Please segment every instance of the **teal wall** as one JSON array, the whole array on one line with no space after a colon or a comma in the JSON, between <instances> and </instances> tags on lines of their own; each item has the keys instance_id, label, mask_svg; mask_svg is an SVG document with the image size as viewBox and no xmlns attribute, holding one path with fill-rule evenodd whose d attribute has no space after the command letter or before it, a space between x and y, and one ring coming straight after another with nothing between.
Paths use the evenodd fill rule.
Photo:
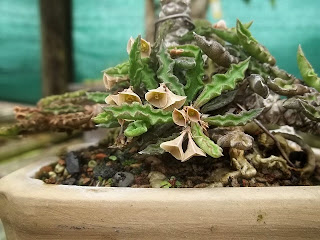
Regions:
<instances>
[{"instance_id":1,"label":"teal wall","mask_svg":"<svg viewBox=\"0 0 320 240\"><path fill-rule=\"evenodd\" d=\"M17 101L22 101L27 103L31 103L37 101L41 95L41 74L40 49L41 45L40 38L40 32L39 13L37 7L38 1L34 0L0 0L0 100Z\"/></svg>"},{"instance_id":2,"label":"teal wall","mask_svg":"<svg viewBox=\"0 0 320 240\"><path fill-rule=\"evenodd\" d=\"M127 41L131 36L135 37L139 34L143 34L144 30L144 0L106 0L102 1L74 0L73 24L74 26L73 32L74 52L75 73L76 81L80 82L88 78L101 78L101 71L127 59L128 57L126 50Z\"/></svg>"},{"instance_id":3,"label":"teal wall","mask_svg":"<svg viewBox=\"0 0 320 240\"><path fill-rule=\"evenodd\" d=\"M73 0L73 37L75 82L81 82L89 78L101 78L101 70L114 65L127 59L126 46L127 41L131 35L135 37L140 33L144 33L144 0L101 0L97 1L79 0ZM243 0L221 0L224 17L229 26L235 26L236 17L245 22L255 20L251 29L254 36L269 49L276 58L280 66L291 73L299 75L296 63L296 53L298 44L301 43L306 55L319 74L320 72L320 22L318 15L320 8L320 1L312 0L276 0L276 6L273 8L268 0L251 0L249 4L245 4ZM0 100L35 102L41 97L41 54L38 4L37 0L0 0ZM213 22L212 16L208 13L208 18Z\"/></svg>"},{"instance_id":4,"label":"teal wall","mask_svg":"<svg viewBox=\"0 0 320 240\"><path fill-rule=\"evenodd\" d=\"M226 21L228 26L235 26L237 18L244 22L248 22L254 19L254 22L250 29L254 37L268 48L271 53L275 56L278 65L282 68L295 75L300 77L299 71L296 62L296 55L298 44L301 44L305 54L320 76L320 22L319 18L320 10L320 0L275 0L275 6L273 7L268 0L251 0L249 4L239 0L221 0L222 5L223 17ZM212 21L214 21L209 11L208 18Z\"/></svg>"}]
</instances>

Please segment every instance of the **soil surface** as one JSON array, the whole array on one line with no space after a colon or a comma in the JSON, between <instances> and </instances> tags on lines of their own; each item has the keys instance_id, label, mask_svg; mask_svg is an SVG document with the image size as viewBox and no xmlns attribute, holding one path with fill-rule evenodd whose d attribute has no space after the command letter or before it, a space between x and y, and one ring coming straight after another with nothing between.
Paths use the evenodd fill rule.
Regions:
<instances>
[{"instance_id":1,"label":"soil surface","mask_svg":"<svg viewBox=\"0 0 320 240\"><path fill-rule=\"evenodd\" d=\"M302 179L299 172L295 171L282 171L276 168L258 168L255 176L250 178L245 178L231 166L230 159L228 155L218 159L200 157L196 157L185 162L178 161L169 154L165 154L158 156L144 156L136 153L136 149L122 151L118 149L106 146L103 142L99 145L71 152L65 152L59 155L59 159L56 163L43 167L36 173L36 178L40 179L49 184L57 184L86 186L107 187L162 188L194 188L217 187L252 187L275 186L320 185L320 166L316 167L315 172L312 176L306 179ZM297 159L301 158L298 153L293 159ZM294 164L302 164L298 160Z\"/></svg>"}]
</instances>

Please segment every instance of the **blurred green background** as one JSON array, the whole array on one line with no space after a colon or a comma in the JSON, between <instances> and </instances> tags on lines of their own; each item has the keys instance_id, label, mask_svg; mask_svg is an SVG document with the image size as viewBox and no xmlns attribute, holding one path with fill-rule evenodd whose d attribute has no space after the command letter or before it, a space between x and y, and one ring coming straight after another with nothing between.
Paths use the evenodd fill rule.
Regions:
<instances>
[{"instance_id":1,"label":"blurred green background","mask_svg":"<svg viewBox=\"0 0 320 240\"><path fill-rule=\"evenodd\" d=\"M126 45L128 38L145 32L144 25L145 0L103 0L95 1L73 0L73 30L72 28L74 68L74 82L81 82L89 78L101 78L101 71L122 61L127 58ZM234 26L237 18L245 22L255 20L251 30L254 36L269 49L276 58L280 67L295 75L299 76L296 60L296 53L298 44L302 44L304 52L318 73L320 73L320 21L318 17L320 6L320 1L310 0L276 0L273 6L270 1L252 0L248 2L241 0L221 0L222 16L229 26ZM41 96L41 46L38 1L32 0L0 0L0 100L17 101L28 103L35 103ZM218 19L213 19L210 8L206 17L213 23Z\"/></svg>"}]
</instances>

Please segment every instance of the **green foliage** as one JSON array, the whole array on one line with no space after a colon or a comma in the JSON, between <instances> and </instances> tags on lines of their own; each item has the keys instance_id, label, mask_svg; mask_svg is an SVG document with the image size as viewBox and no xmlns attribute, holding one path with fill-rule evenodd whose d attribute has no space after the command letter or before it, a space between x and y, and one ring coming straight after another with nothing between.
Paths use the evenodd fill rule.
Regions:
<instances>
[{"instance_id":1,"label":"green foliage","mask_svg":"<svg viewBox=\"0 0 320 240\"><path fill-rule=\"evenodd\" d=\"M162 45L158 54L159 68L157 72L157 76L160 81L166 84L167 87L173 92L178 95L183 96L185 95L184 91L184 87L180 82L178 78L173 74L173 68L175 63L173 59L172 60L166 48Z\"/></svg>"},{"instance_id":2,"label":"green foliage","mask_svg":"<svg viewBox=\"0 0 320 240\"><path fill-rule=\"evenodd\" d=\"M109 156L109 159L113 161L116 161L117 159L117 157L113 155Z\"/></svg>"},{"instance_id":3,"label":"green foliage","mask_svg":"<svg viewBox=\"0 0 320 240\"><path fill-rule=\"evenodd\" d=\"M86 91L82 90L78 90L80 91L69 92L64 94L58 95L54 95L47 97L43 98L38 102L38 106L42 107L46 107L50 105L52 103L57 101L70 102L72 102L67 100L72 99L77 99L82 97L86 97Z\"/></svg>"},{"instance_id":4,"label":"green foliage","mask_svg":"<svg viewBox=\"0 0 320 240\"><path fill-rule=\"evenodd\" d=\"M74 113L84 111L84 107L80 105L66 104L64 105L52 104L42 109L43 112L46 113L51 113L55 115L67 113Z\"/></svg>"},{"instance_id":5,"label":"green foliage","mask_svg":"<svg viewBox=\"0 0 320 240\"><path fill-rule=\"evenodd\" d=\"M129 73L130 83L133 87L134 89L139 91L141 86L143 86L148 90L156 88L158 85L157 81L155 79L155 75L153 70L149 67L149 63L150 59L148 58L142 59L141 56L141 36L139 35L132 46L131 53L130 51L129 58Z\"/></svg>"},{"instance_id":6,"label":"green foliage","mask_svg":"<svg viewBox=\"0 0 320 240\"><path fill-rule=\"evenodd\" d=\"M178 68L180 70L189 70L195 67L196 66L196 62L194 58L192 57L181 57L174 59L175 63L175 68Z\"/></svg>"},{"instance_id":7,"label":"green foliage","mask_svg":"<svg viewBox=\"0 0 320 240\"><path fill-rule=\"evenodd\" d=\"M122 162L123 167L124 166L129 166L136 163L137 161L134 159L128 159Z\"/></svg>"},{"instance_id":8,"label":"green foliage","mask_svg":"<svg viewBox=\"0 0 320 240\"><path fill-rule=\"evenodd\" d=\"M136 120L136 121L129 123L129 124L125 131L124 130L124 135L128 137L134 137L139 136L148 131L149 124L148 123L141 120Z\"/></svg>"},{"instance_id":9,"label":"green foliage","mask_svg":"<svg viewBox=\"0 0 320 240\"><path fill-rule=\"evenodd\" d=\"M236 28L230 28L224 29L212 28L212 32L216 34L217 36L226 41L230 43L235 45L239 45L240 43L237 33ZM247 29L249 29L253 22L254 21L252 21L248 23L244 23L243 26ZM201 35L203 34L198 34Z\"/></svg>"},{"instance_id":10,"label":"green foliage","mask_svg":"<svg viewBox=\"0 0 320 240\"><path fill-rule=\"evenodd\" d=\"M12 126L8 126L0 127L0 136L15 136L19 134L21 130L21 128L17 125L10 125Z\"/></svg>"},{"instance_id":11,"label":"green foliage","mask_svg":"<svg viewBox=\"0 0 320 240\"><path fill-rule=\"evenodd\" d=\"M93 119L94 122L98 124L105 124L110 122L111 121L117 119L115 118L114 118L110 112L103 112L101 113L100 113L95 117Z\"/></svg>"},{"instance_id":12,"label":"green foliage","mask_svg":"<svg viewBox=\"0 0 320 240\"><path fill-rule=\"evenodd\" d=\"M196 19L194 20L195 30L194 28L192 33L192 31L187 32L187 33L180 38L180 42L185 42L194 40L193 39L193 31L194 32L202 36L209 36L214 32L213 29L212 25L208 20L202 19Z\"/></svg>"},{"instance_id":13,"label":"green foliage","mask_svg":"<svg viewBox=\"0 0 320 240\"><path fill-rule=\"evenodd\" d=\"M150 56L151 63L152 67L154 70L155 72L158 68L158 58L157 56L163 41L163 40L170 29L173 26L174 22L172 19L168 19L168 20L162 23L159 28L159 31L157 31L157 36L154 45L152 46L152 50Z\"/></svg>"},{"instance_id":14,"label":"green foliage","mask_svg":"<svg viewBox=\"0 0 320 240\"><path fill-rule=\"evenodd\" d=\"M315 72L312 66L305 56L300 45L299 44L297 55L297 61L299 69L299 70L304 81L307 85L314 88L318 91L320 91L320 79L316 73Z\"/></svg>"},{"instance_id":15,"label":"green foliage","mask_svg":"<svg viewBox=\"0 0 320 240\"><path fill-rule=\"evenodd\" d=\"M130 65L129 61L126 61L122 63L117 65L114 67L109 68L103 71L105 73L113 77L124 77L128 75L129 73L129 69Z\"/></svg>"},{"instance_id":16,"label":"green foliage","mask_svg":"<svg viewBox=\"0 0 320 240\"><path fill-rule=\"evenodd\" d=\"M191 57L195 58L199 51L199 47L195 45L189 44L184 44L186 45L182 45L170 47L169 46L168 50L172 50L175 49L179 50L183 50L183 51L179 53L178 57Z\"/></svg>"},{"instance_id":17,"label":"green foliage","mask_svg":"<svg viewBox=\"0 0 320 240\"><path fill-rule=\"evenodd\" d=\"M229 113L225 115L217 115L209 117L202 119L210 125L227 127L230 126L239 126L244 125L250 122L258 116L260 115L263 110L263 108L256 108L258 109L254 109L247 111L243 111L238 114L235 114Z\"/></svg>"},{"instance_id":18,"label":"green foliage","mask_svg":"<svg viewBox=\"0 0 320 240\"><path fill-rule=\"evenodd\" d=\"M203 87L204 83L203 84L202 78L204 74L204 65L202 57L202 53L199 48L195 56L195 60L196 64L194 68L187 70L185 75L187 83L186 84L184 88L185 93L187 97L187 101L189 102L193 101L197 94Z\"/></svg>"},{"instance_id":19,"label":"green foliage","mask_svg":"<svg viewBox=\"0 0 320 240\"><path fill-rule=\"evenodd\" d=\"M172 122L172 116L171 112L167 112L163 110L159 109L154 109L151 105L147 104L146 105L142 105L139 103L135 102L131 104L126 104L126 103L120 106L111 106L104 108L104 112L111 114L111 116L118 119L131 120L141 120L152 125L167 123Z\"/></svg>"},{"instance_id":20,"label":"green foliage","mask_svg":"<svg viewBox=\"0 0 320 240\"><path fill-rule=\"evenodd\" d=\"M310 91L308 88L301 84L295 83L294 84L295 80L294 79L290 80L284 80L280 78L275 78L274 80L268 79L267 82L268 87L274 92L281 95L285 96L289 96L302 95Z\"/></svg>"},{"instance_id":21,"label":"green foliage","mask_svg":"<svg viewBox=\"0 0 320 240\"><path fill-rule=\"evenodd\" d=\"M216 110L223 107L227 105L233 101L237 93L237 90L233 90L222 94L219 96L215 98L206 104L201 108L201 112L204 113L205 113Z\"/></svg>"},{"instance_id":22,"label":"green foliage","mask_svg":"<svg viewBox=\"0 0 320 240\"><path fill-rule=\"evenodd\" d=\"M110 95L110 93L104 92L86 92L86 93L88 100L98 103L105 103L105 98Z\"/></svg>"},{"instance_id":23,"label":"green foliage","mask_svg":"<svg viewBox=\"0 0 320 240\"><path fill-rule=\"evenodd\" d=\"M232 64L231 67L226 74L217 74L213 76L213 78L212 82L206 85L205 86L202 92L196 100L194 106L197 108L199 108L208 102L212 99L219 96L224 91L231 90L235 89L237 83L238 83L244 79L245 75L245 71L247 70L250 58L247 59L237 64Z\"/></svg>"},{"instance_id":24,"label":"green foliage","mask_svg":"<svg viewBox=\"0 0 320 240\"><path fill-rule=\"evenodd\" d=\"M197 123L192 123L191 126L192 137L195 142L203 151L209 155L214 158L218 158L222 156L223 156L222 151L223 151L221 147L220 147L216 144L209 138L203 133L203 130L201 126Z\"/></svg>"},{"instance_id":25,"label":"green foliage","mask_svg":"<svg viewBox=\"0 0 320 240\"><path fill-rule=\"evenodd\" d=\"M242 23L238 20L237 19L236 32L237 30L237 35L239 39L241 44L246 52L257 59L263 63L270 63L268 64L273 65L276 63L275 59L265 47L258 43L259 42L255 39L253 37L248 29L244 27Z\"/></svg>"}]
</instances>

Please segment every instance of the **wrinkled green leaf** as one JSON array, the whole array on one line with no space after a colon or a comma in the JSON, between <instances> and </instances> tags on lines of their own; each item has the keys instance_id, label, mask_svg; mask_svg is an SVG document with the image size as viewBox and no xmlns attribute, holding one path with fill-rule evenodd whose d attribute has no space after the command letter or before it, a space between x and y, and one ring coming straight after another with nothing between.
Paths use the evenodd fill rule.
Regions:
<instances>
[{"instance_id":1,"label":"wrinkled green leaf","mask_svg":"<svg viewBox=\"0 0 320 240\"><path fill-rule=\"evenodd\" d=\"M238 45L239 43L239 39L236 30L236 28L230 28L224 29L212 28L212 32L216 34L217 36L226 41L234 45ZM247 29L249 29L253 22L254 21L252 21L248 23L244 23L243 26Z\"/></svg>"},{"instance_id":2,"label":"wrinkled green leaf","mask_svg":"<svg viewBox=\"0 0 320 240\"><path fill-rule=\"evenodd\" d=\"M238 20L237 19L236 32L237 30L237 35L239 39L241 44L246 52L260 61L264 63L268 63L271 65L275 65L276 61L274 57L270 54L270 52L255 39L253 37L248 29L244 27L242 23Z\"/></svg>"},{"instance_id":3,"label":"wrinkled green leaf","mask_svg":"<svg viewBox=\"0 0 320 240\"><path fill-rule=\"evenodd\" d=\"M215 98L206 104L201 108L201 113L205 113L216 110L223 107L227 105L233 101L237 93L237 90L233 90L233 91L226 92Z\"/></svg>"},{"instance_id":4,"label":"wrinkled green leaf","mask_svg":"<svg viewBox=\"0 0 320 240\"><path fill-rule=\"evenodd\" d=\"M111 114L111 116L118 119L133 120L141 120L152 125L172 122L172 113L159 109L155 109L150 105L149 104L143 105L139 103L135 102L131 104L124 104L120 106L111 106L104 108L104 112Z\"/></svg>"},{"instance_id":5,"label":"wrinkled green leaf","mask_svg":"<svg viewBox=\"0 0 320 240\"><path fill-rule=\"evenodd\" d=\"M158 31L156 31L157 34L155 42L153 46L152 45L152 50L150 56L151 63L152 67L154 70L155 72L158 68L158 58L157 56L163 41L163 40L174 23L174 21L173 19L169 19L166 21L161 23L161 24Z\"/></svg>"},{"instance_id":6,"label":"wrinkled green leaf","mask_svg":"<svg viewBox=\"0 0 320 240\"><path fill-rule=\"evenodd\" d=\"M116 118L112 116L113 115L109 112L104 112L100 113L95 117L92 119L95 123L100 124L106 124L110 122L111 121L116 120Z\"/></svg>"},{"instance_id":7,"label":"wrinkled green leaf","mask_svg":"<svg viewBox=\"0 0 320 240\"><path fill-rule=\"evenodd\" d=\"M158 87L158 83L155 79L155 75L153 71L149 66L148 64L150 60L151 59L147 58L142 59L141 56L141 36L138 36L133 45L131 51L129 55L129 73L130 83L133 87L135 90L139 89L142 84L148 90Z\"/></svg>"},{"instance_id":8,"label":"wrinkled green leaf","mask_svg":"<svg viewBox=\"0 0 320 240\"><path fill-rule=\"evenodd\" d=\"M136 120L138 121L131 122L128 126L124 132L124 135L128 137L134 137L139 136L148 131L149 124L141 120Z\"/></svg>"},{"instance_id":9,"label":"wrinkled green leaf","mask_svg":"<svg viewBox=\"0 0 320 240\"><path fill-rule=\"evenodd\" d=\"M180 82L178 78L173 74L173 68L175 63L173 59L172 60L166 48L162 45L158 54L159 68L157 72L157 76L160 81L166 84L167 87L173 92L178 95L183 96L185 95L184 91L184 87Z\"/></svg>"},{"instance_id":10,"label":"wrinkled green leaf","mask_svg":"<svg viewBox=\"0 0 320 240\"><path fill-rule=\"evenodd\" d=\"M129 61L127 61L112 67L108 68L102 71L105 73L111 76L116 77L123 77L128 76L129 72L129 68L130 64Z\"/></svg>"},{"instance_id":11,"label":"wrinkled green leaf","mask_svg":"<svg viewBox=\"0 0 320 240\"><path fill-rule=\"evenodd\" d=\"M43 108L42 111L45 113L51 113L56 115L61 114L70 113L74 113L84 111L84 107L80 105L67 104L61 105L56 104L52 104L48 106Z\"/></svg>"},{"instance_id":12,"label":"wrinkled green leaf","mask_svg":"<svg viewBox=\"0 0 320 240\"><path fill-rule=\"evenodd\" d=\"M76 99L77 100L80 98L86 97L86 91L82 90L80 90L78 91L70 92L59 95L54 95L43 98L39 101L37 105L40 107L45 107L49 105L54 102L59 101L68 102L72 102L72 99Z\"/></svg>"},{"instance_id":13,"label":"wrinkled green leaf","mask_svg":"<svg viewBox=\"0 0 320 240\"><path fill-rule=\"evenodd\" d=\"M297 61L299 69L300 72L303 79L306 84L307 85L314 88L318 91L320 91L320 79L316 73L315 72L312 66L305 56L300 45L299 46L297 56Z\"/></svg>"},{"instance_id":14,"label":"wrinkled green leaf","mask_svg":"<svg viewBox=\"0 0 320 240\"><path fill-rule=\"evenodd\" d=\"M178 68L180 70L188 70L194 68L196 66L196 62L194 58L192 57L181 57L174 59L175 63L175 68Z\"/></svg>"},{"instance_id":15,"label":"wrinkled green leaf","mask_svg":"<svg viewBox=\"0 0 320 240\"><path fill-rule=\"evenodd\" d=\"M263 108L257 108L259 109L254 109L247 111L243 111L238 114L235 114L229 113L225 115L217 115L202 119L210 125L227 127L228 126L241 126L246 124L250 122L258 116L260 115L263 110Z\"/></svg>"},{"instance_id":16,"label":"wrinkled green leaf","mask_svg":"<svg viewBox=\"0 0 320 240\"><path fill-rule=\"evenodd\" d=\"M90 100L97 103L105 103L105 98L110 95L110 93L104 92L86 92L86 93L88 100Z\"/></svg>"},{"instance_id":17,"label":"wrinkled green leaf","mask_svg":"<svg viewBox=\"0 0 320 240\"><path fill-rule=\"evenodd\" d=\"M187 97L187 102L192 102L196 96L198 92L202 89L204 84L202 80L202 78L205 73L204 69L204 65L202 57L202 53L199 48L199 50L195 57L196 65L195 67L191 69L186 71L186 75L185 75L187 83L186 84L184 88L185 93Z\"/></svg>"},{"instance_id":18,"label":"wrinkled green leaf","mask_svg":"<svg viewBox=\"0 0 320 240\"><path fill-rule=\"evenodd\" d=\"M201 126L197 123L192 123L191 126L192 137L195 142L203 151L209 155L214 158L218 158L224 155L222 153L223 151L221 147L220 147L216 144L209 138L203 133L203 130Z\"/></svg>"},{"instance_id":19,"label":"wrinkled green leaf","mask_svg":"<svg viewBox=\"0 0 320 240\"><path fill-rule=\"evenodd\" d=\"M205 86L203 90L195 102L194 107L199 108L208 102L212 99L221 95L222 92L228 90L233 90L239 82L243 80L245 75L245 71L247 70L250 58L247 59L237 64L232 64L230 69L229 69L227 73L223 74L217 74L213 76L213 79L211 83L206 85Z\"/></svg>"}]
</instances>

